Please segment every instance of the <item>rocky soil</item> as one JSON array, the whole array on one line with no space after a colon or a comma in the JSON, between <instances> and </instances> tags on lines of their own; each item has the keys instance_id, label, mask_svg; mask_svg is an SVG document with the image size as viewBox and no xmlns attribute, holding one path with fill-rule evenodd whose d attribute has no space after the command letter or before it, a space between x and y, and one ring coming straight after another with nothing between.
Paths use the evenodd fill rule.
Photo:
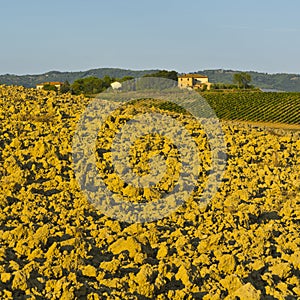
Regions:
<instances>
[{"instance_id":1,"label":"rocky soil","mask_svg":"<svg viewBox=\"0 0 300 300\"><path fill-rule=\"evenodd\" d=\"M77 123L89 100L80 96L62 95L18 87L0 86L0 182L0 299L228 299L300 299L300 133L283 130L256 128L243 124L223 123L228 151L227 167L220 188L212 201L205 207L198 206L196 192L191 200L169 216L155 222L140 224L131 224L110 219L88 202L79 187L72 168L72 139ZM114 191L126 194L123 184ZM105 173L105 169L99 160L99 172ZM117 186L107 181L107 185L112 189ZM204 161L203 169L208 170Z\"/></svg>"}]
</instances>

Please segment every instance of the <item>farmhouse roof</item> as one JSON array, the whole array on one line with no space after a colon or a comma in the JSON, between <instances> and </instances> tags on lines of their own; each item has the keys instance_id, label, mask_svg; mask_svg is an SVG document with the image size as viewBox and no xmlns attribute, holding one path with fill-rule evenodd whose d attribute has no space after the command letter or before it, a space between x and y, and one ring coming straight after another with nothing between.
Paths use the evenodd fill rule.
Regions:
<instances>
[{"instance_id":1,"label":"farmhouse roof","mask_svg":"<svg viewBox=\"0 0 300 300\"><path fill-rule=\"evenodd\" d=\"M182 78L208 78L208 76L197 74L183 74L185 75L180 75L177 77Z\"/></svg>"},{"instance_id":2,"label":"farmhouse roof","mask_svg":"<svg viewBox=\"0 0 300 300\"><path fill-rule=\"evenodd\" d=\"M45 84L56 85L61 85L64 83L60 82L48 82Z\"/></svg>"},{"instance_id":3,"label":"farmhouse roof","mask_svg":"<svg viewBox=\"0 0 300 300\"><path fill-rule=\"evenodd\" d=\"M45 83L37 84L38 86L47 85L61 85L64 83L60 82L43 82Z\"/></svg>"}]
</instances>

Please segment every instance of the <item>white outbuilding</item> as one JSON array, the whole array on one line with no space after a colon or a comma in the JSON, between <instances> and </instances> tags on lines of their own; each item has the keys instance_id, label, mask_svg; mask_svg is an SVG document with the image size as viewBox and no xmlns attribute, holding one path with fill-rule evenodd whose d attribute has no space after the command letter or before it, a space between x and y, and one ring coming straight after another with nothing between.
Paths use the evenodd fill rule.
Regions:
<instances>
[{"instance_id":1,"label":"white outbuilding","mask_svg":"<svg viewBox=\"0 0 300 300\"><path fill-rule=\"evenodd\" d=\"M111 86L113 90L117 90L121 89L122 85L120 82L116 81L112 83L111 82Z\"/></svg>"}]
</instances>

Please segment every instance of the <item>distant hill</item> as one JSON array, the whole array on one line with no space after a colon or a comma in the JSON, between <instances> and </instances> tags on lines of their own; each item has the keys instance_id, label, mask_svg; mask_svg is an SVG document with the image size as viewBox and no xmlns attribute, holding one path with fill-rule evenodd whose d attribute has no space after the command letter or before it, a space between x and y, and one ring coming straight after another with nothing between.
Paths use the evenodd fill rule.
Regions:
<instances>
[{"instance_id":1,"label":"distant hill","mask_svg":"<svg viewBox=\"0 0 300 300\"><path fill-rule=\"evenodd\" d=\"M67 80L72 83L77 79L93 76L100 78L102 78L107 75L111 77L117 78L121 78L127 76L140 77L146 74L153 73L157 72L159 70L146 70L138 71L122 69L114 68L100 68L98 69L92 69L87 71L71 72L65 72L53 71L38 75L12 75L10 74L0 75L0 84L13 85L20 85L26 87L34 87L40 83L52 81L58 81L63 82Z\"/></svg>"},{"instance_id":2,"label":"distant hill","mask_svg":"<svg viewBox=\"0 0 300 300\"><path fill-rule=\"evenodd\" d=\"M300 74L290 74L284 73L274 74L262 73L251 71L246 71L251 75L252 79L251 84L262 89L268 90L272 90L294 92L300 92ZM209 81L215 83L232 83L233 74L240 71L228 70L223 70L205 70L197 71L196 73L207 75L209 77Z\"/></svg>"},{"instance_id":3,"label":"distant hill","mask_svg":"<svg viewBox=\"0 0 300 300\"><path fill-rule=\"evenodd\" d=\"M125 76L141 77L143 75L157 72L160 70L143 70L139 71L113 68L100 68L86 71L74 72L64 72L52 71L44 74L36 75L20 75L22 76L8 74L0 75L0 84L15 85L21 85L27 87L35 87L36 84L48 81L59 81L63 82L67 80L72 83L77 79L92 76L102 78L106 75L117 78L121 78ZM300 92L300 74L290 74L284 73L276 74L260 73L258 72L250 71L246 72L252 75L252 84L257 87L268 90L273 90L295 92ZM213 83L232 83L233 74L239 72L234 70L225 70L219 69L217 70L201 70L194 72L197 73L206 75L209 77L209 81Z\"/></svg>"}]
</instances>

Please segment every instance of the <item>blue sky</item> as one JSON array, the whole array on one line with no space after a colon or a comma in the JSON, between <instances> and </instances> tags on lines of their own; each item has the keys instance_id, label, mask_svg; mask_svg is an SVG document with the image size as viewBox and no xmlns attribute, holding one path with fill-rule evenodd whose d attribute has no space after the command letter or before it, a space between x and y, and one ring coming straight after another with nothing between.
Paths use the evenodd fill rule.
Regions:
<instances>
[{"instance_id":1,"label":"blue sky","mask_svg":"<svg viewBox=\"0 0 300 300\"><path fill-rule=\"evenodd\" d=\"M11 0L0 0L1 7L0 16L1 35L0 54L0 73L29 74L43 73L51 70L68 71L84 70L101 67L114 67L130 69L147 69L154 68L174 70L181 72L188 72L206 69L219 69L252 70L273 73L281 72L300 73L300 0L279 1L275 0L248 1L234 0L197 0L186 2L175 0L105 0L60 0L45 1L29 0L25 1Z\"/></svg>"}]
</instances>

